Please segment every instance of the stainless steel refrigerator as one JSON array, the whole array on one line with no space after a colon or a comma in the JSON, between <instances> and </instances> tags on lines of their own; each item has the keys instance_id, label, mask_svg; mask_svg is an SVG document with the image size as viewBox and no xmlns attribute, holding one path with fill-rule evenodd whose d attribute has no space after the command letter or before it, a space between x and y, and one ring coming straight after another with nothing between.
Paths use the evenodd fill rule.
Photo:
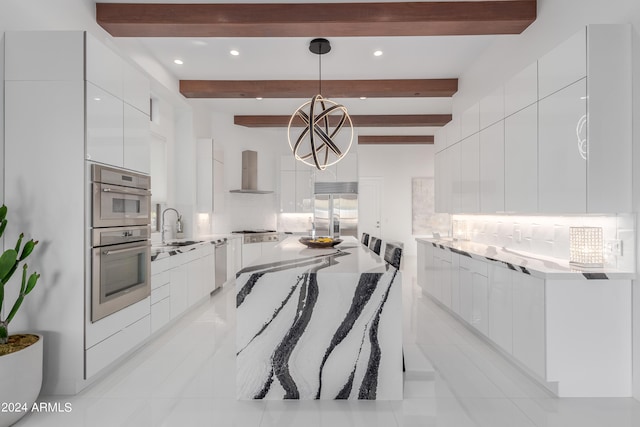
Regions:
<instances>
[{"instance_id":1,"label":"stainless steel refrigerator","mask_svg":"<svg viewBox=\"0 0 640 427\"><path fill-rule=\"evenodd\" d=\"M314 210L314 219L316 234L318 236L353 236L357 238L358 208L357 182L341 182L321 183L315 183Z\"/></svg>"}]
</instances>

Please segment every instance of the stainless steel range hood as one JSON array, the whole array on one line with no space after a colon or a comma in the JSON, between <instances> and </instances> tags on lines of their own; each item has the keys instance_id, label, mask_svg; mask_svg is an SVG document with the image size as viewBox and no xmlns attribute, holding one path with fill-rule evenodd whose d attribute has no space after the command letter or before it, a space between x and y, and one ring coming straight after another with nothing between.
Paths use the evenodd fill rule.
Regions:
<instances>
[{"instance_id":1,"label":"stainless steel range hood","mask_svg":"<svg viewBox=\"0 0 640 427\"><path fill-rule=\"evenodd\" d=\"M241 189L233 190L229 191L233 193L269 194L274 192L273 191L265 190L258 190L257 176L258 178L257 169L258 164L257 161L257 151L246 150L242 152L242 180Z\"/></svg>"}]
</instances>

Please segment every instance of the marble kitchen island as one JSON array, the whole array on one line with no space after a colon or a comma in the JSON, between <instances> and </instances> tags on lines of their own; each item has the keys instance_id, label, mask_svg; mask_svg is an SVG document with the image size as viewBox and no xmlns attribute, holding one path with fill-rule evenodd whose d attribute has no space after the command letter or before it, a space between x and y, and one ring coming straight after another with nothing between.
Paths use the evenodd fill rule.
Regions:
<instances>
[{"instance_id":1,"label":"marble kitchen island","mask_svg":"<svg viewBox=\"0 0 640 427\"><path fill-rule=\"evenodd\" d=\"M237 297L236 374L237 395L238 399L367 399L402 400L402 314L401 273L356 240L348 237L337 247L325 249L309 249L292 236L282 242L269 253L238 273L236 284Z\"/></svg>"}]
</instances>

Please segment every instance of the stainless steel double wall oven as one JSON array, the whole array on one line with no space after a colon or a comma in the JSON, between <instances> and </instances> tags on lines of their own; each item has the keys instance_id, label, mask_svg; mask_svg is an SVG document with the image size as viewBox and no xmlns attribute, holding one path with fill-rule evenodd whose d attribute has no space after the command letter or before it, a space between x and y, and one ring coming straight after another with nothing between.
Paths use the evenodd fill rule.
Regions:
<instances>
[{"instance_id":1,"label":"stainless steel double wall oven","mask_svg":"<svg viewBox=\"0 0 640 427\"><path fill-rule=\"evenodd\" d=\"M94 322L103 318L145 298L150 295L150 239L151 205L150 180L149 176L115 168L94 164L91 166L92 206L92 270L91 321Z\"/></svg>"}]
</instances>

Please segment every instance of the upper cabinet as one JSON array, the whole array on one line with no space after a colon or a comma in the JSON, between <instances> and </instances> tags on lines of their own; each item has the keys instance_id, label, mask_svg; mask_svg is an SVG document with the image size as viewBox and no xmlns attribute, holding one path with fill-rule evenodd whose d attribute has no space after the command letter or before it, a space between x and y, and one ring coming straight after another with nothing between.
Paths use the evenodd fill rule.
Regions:
<instances>
[{"instance_id":1,"label":"upper cabinet","mask_svg":"<svg viewBox=\"0 0 640 427\"><path fill-rule=\"evenodd\" d=\"M311 167L295 160L294 155L282 155L280 163L280 212L285 213L308 213L312 212L313 189L313 175Z\"/></svg>"},{"instance_id":2,"label":"upper cabinet","mask_svg":"<svg viewBox=\"0 0 640 427\"><path fill-rule=\"evenodd\" d=\"M534 62L505 83L504 90L504 102L505 118L528 106L535 103L538 99L538 74L537 63Z\"/></svg>"},{"instance_id":3,"label":"upper cabinet","mask_svg":"<svg viewBox=\"0 0 640 427\"><path fill-rule=\"evenodd\" d=\"M586 141L586 80L582 79L544 99L539 102L538 167L539 211L546 213L560 212L573 213L582 213L586 211L587 158Z\"/></svg>"},{"instance_id":4,"label":"upper cabinet","mask_svg":"<svg viewBox=\"0 0 640 427\"><path fill-rule=\"evenodd\" d=\"M123 78L124 62L121 57L112 50L91 36L87 34L86 39L86 80L90 82L120 99L123 99Z\"/></svg>"},{"instance_id":5,"label":"upper cabinet","mask_svg":"<svg viewBox=\"0 0 640 427\"><path fill-rule=\"evenodd\" d=\"M479 104L479 121L480 129L484 129L489 126L501 120L505 117L504 96L504 86L501 86L493 92L482 99Z\"/></svg>"},{"instance_id":6,"label":"upper cabinet","mask_svg":"<svg viewBox=\"0 0 640 427\"><path fill-rule=\"evenodd\" d=\"M123 71L123 101L140 111L150 117L150 83L148 79L145 75L130 64L125 63Z\"/></svg>"},{"instance_id":7,"label":"upper cabinet","mask_svg":"<svg viewBox=\"0 0 640 427\"><path fill-rule=\"evenodd\" d=\"M86 38L87 132L86 158L89 160L146 173L150 172L150 143L151 136L149 131L150 89L149 81L143 73L124 61L117 53L87 34Z\"/></svg>"},{"instance_id":8,"label":"upper cabinet","mask_svg":"<svg viewBox=\"0 0 640 427\"><path fill-rule=\"evenodd\" d=\"M438 134L436 140L439 154L436 158L436 178L444 181L435 187L440 193L450 191L451 195L437 194L441 211L455 213L451 197L457 190L460 195L460 213L494 213L503 211L517 213L619 213L632 211L632 98L631 27L627 25L590 25L517 74L460 116L455 118ZM461 138L459 173L459 186L451 185L449 154L442 154ZM499 128L505 129L501 138ZM478 128L480 142L477 150Z\"/></svg>"},{"instance_id":9,"label":"upper cabinet","mask_svg":"<svg viewBox=\"0 0 640 427\"><path fill-rule=\"evenodd\" d=\"M587 65L587 33L592 31L592 27L588 27L589 30L584 29L579 32L558 46L538 60L539 88L539 99L542 99L561 89L566 87L585 77L587 74L586 63Z\"/></svg>"}]
</instances>

